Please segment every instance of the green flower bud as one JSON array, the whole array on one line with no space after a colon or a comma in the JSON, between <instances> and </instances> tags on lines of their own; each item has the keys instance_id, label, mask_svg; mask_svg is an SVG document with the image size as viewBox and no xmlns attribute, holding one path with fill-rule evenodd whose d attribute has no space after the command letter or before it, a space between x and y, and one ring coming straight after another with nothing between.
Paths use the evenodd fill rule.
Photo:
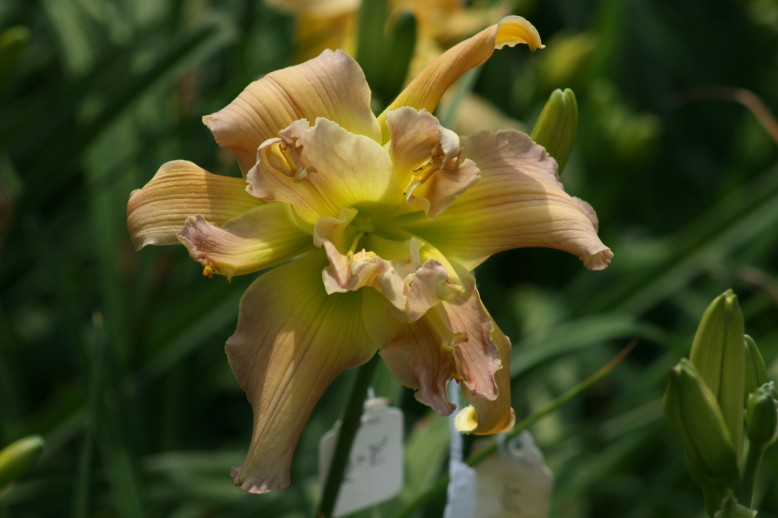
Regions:
<instances>
[{"instance_id":1,"label":"green flower bud","mask_svg":"<svg viewBox=\"0 0 778 518\"><path fill-rule=\"evenodd\" d=\"M778 402L771 393L775 391L774 382L769 382L756 389L756 391L749 395L746 407L746 432L752 447L754 447L764 450L772 444L778 439Z\"/></svg>"},{"instance_id":2,"label":"green flower bud","mask_svg":"<svg viewBox=\"0 0 778 518\"><path fill-rule=\"evenodd\" d=\"M33 435L18 440L12 443L0 451L0 489L21 476L33 466L36 464L43 450L45 444L43 438L37 435Z\"/></svg>"},{"instance_id":3,"label":"green flower bud","mask_svg":"<svg viewBox=\"0 0 778 518\"><path fill-rule=\"evenodd\" d=\"M553 91L545 105L532 131L531 136L534 141L545 147L546 151L557 161L560 175L570 155L575 139L578 122L578 109L575 95L571 89L560 90L558 89Z\"/></svg>"},{"instance_id":4,"label":"green flower bud","mask_svg":"<svg viewBox=\"0 0 778 518\"><path fill-rule=\"evenodd\" d=\"M745 357L745 390L744 396L747 397L767 381L766 366L760 351L755 342L750 336L744 335Z\"/></svg>"},{"instance_id":5,"label":"green flower bud","mask_svg":"<svg viewBox=\"0 0 778 518\"><path fill-rule=\"evenodd\" d=\"M691 363L683 358L671 371L663 402L666 416L675 433L681 440L688 466L692 477L704 488L713 485L733 488L739 480L738 460L731 436L715 397Z\"/></svg>"},{"instance_id":6,"label":"green flower bud","mask_svg":"<svg viewBox=\"0 0 778 518\"><path fill-rule=\"evenodd\" d=\"M703 315L693 340L690 356L690 361L716 398L725 422L729 430L739 459L742 453L743 431L743 411L745 387L745 354L743 318L736 295L728 289L710 304Z\"/></svg>"}]
</instances>

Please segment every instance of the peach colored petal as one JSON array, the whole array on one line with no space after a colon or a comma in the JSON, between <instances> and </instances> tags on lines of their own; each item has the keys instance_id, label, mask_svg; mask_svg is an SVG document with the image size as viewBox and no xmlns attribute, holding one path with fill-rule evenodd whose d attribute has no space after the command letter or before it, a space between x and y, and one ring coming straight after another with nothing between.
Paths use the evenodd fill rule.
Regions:
<instances>
[{"instance_id":1,"label":"peach colored petal","mask_svg":"<svg viewBox=\"0 0 778 518\"><path fill-rule=\"evenodd\" d=\"M545 247L563 250L578 256L587 268L596 270L606 268L613 254L600 240L597 234L597 222L593 210L585 203L568 195L558 179L556 162L550 158L542 147L536 144L525 134L512 130L493 133L487 132L463 140L464 155L474 160L481 171L481 180L453 203L447 210L431 222L416 216L416 221L409 221L406 228L432 243L446 256L469 269L473 269L491 255L503 250L525 247Z\"/></svg>"},{"instance_id":2,"label":"peach colored petal","mask_svg":"<svg viewBox=\"0 0 778 518\"><path fill-rule=\"evenodd\" d=\"M138 249L148 245L163 245L178 244L177 234L181 231L188 216L201 215L215 224L222 224L263 203L245 192L246 180L212 174L190 162L179 160L163 164L152 179L141 189L134 190L131 194L127 207L128 228L133 245Z\"/></svg>"},{"instance_id":3,"label":"peach colored petal","mask_svg":"<svg viewBox=\"0 0 778 518\"><path fill-rule=\"evenodd\" d=\"M499 49L506 45L527 44L532 51L544 47L534 26L525 19L517 16L508 16L470 38L454 46L429 64L417 75L379 117L380 127L385 128L387 113L402 106L408 106L432 112L447 89L466 72L486 62L491 56L495 49ZM383 136L388 137L385 131Z\"/></svg>"},{"instance_id":4,"label":"peach colored petal","mask_svg":"<svg viewBox=\"0 0 778 518\"><path fill-rule=\"evenodd\" d=\"M250 286L243 297L236 332L227 340L226 349L230 365L240 385L246 393L253 410L253 432L250 445L243 465L233 470L233 478L236 485L249 492L263 493L284 488L290 483L289 469L297 441L316 403L334 378L344 370L365 363L376 350L362 323L362 294L358 293L328 295L321 286L320 271L326 263L323 254L317 251L273 270L262 276Z\"/></svg>"},{"instance_id":5,"label":"peach colored petal","mask_svg":"<svg viewBox=\"0 0 778 518\"><path fill-rule=\"evenodd\" d=\"M192 258L207 266L215 273L222 274L229 279L235 275L241 275L266 269L289 259L300 253L307 247L312 248L312 237L297 226L291 209L288 205L277 203L267 203L259 206L220 226L208 222L201 216L190 216L179 235L179 239L188 249Z\"/></svg>"},{"instance_id":6,"label":"peach colored petal","mask_svg":"<svg viewBox=\"0 0 778 518\"><path fill-rule=\"evenodd\" d=\"M515 414L511 406L510 379L510 371L509 364L511 352L511 342L492 321L493 328L490 334L490 340L496 348L502 367L494 373L494 379L497 389L497 398L493 400L472 390L466 384L462 388L463 392L470 405L461 410L455 418L455 426L460 432L484 435L506 432L513 428L515 421Z\"/></svg>"},{"instance_id":7,"label":"peach colored petal","mask_svg":"<svg viewBox=\"0 0 778 518\"><path fill-rule=\"evenodd\" d=\"M478 169L474 161L463 158L458 136L454 132L442 127L437 119L425 110L420 111L407 107L402 107L387 113L387 125L391 138L390 151L396 176L404 187L404 194L409 205L424 211L431 220L444 210L459 196L480 179Z\"/></svg>"},{"instance_id":8,"label":"peach colored petal","mask_svg":"<svg viewBox=\"0 0 778 518\"><path fill-rule=\"evenodd\" d=\"M401 326L393 337L384 343L379 352L391 373L404 385L413 389L416 400L430 407L440 415L449 415L456 407L449 401L447 394L447 382L455 376L454 362L450 347L442 343L436 329L429 323L426 317L414 323Z\"/></svg>"},{"instance_id":9,"label":"peach colored petal","mask_svg":"<svg viewBox=\"0 0 778 518\"><path fill-rule=\"evenodd\" d=\"M326 50L319 56L304 63L270 73L246 87L237 98L220 111L204 117L203 122L211 129L218 144L233 151L244 174L255 164L257 148L265 140L276 137L279 132L296 120L303 119L313 122L320 116L336 122L347 130L376 140L380 139L380 130L370 107L370 91L362 71L354 60L344 52Z\"/></svg>"},{"instance_id":10,"label":"peach colored petal","mask_svg":"<svg viewBox=\"0 0 778 518\"><path fill-rule=\"evenodd\" d=\"M291 204L302 219L313 225L322 216L336 217L342 208L362 204L385 204L394 207L402 202L401 191L392 172L391 160L386 150L374 140L350 132L327 119L319 118L312 127L306 120L298 120L279 133L279 137L265 141L259 148L257 164L248 173L249 192L260 199L281 201Z\"/></svg>"},{"instance_id":11,"label":"peach colored petal","mask_svg":"<svg viewBox=\"0 0 778 518\"><path fill-rule=\"evenodd\" d=\"M389 369L403 384L416 390L416 398L443 415L449 414L454 408L447 398L446 385L451 378L461 380L468 399L481 416L468 431L475 433L506 426L514 420L510 402L510 373L508 369L510 342L495 344L494 338L500 339L501 335L482 304L477 291L473 290L466 298L452 302L443 302L433 307L415 322L407 323L386 318L389 313L378 298L367 297L365 307L365 324L374 341L381 344L380 352Z\"/></svg>"}]
</instances>

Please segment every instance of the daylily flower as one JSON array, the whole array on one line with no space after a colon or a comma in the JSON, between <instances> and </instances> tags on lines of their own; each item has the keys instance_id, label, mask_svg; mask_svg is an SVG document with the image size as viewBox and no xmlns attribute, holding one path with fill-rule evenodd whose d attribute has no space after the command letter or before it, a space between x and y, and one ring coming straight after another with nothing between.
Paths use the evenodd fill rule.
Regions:
<instances>
[{"instance_id":1,"label":"daylily flower","mask_svg":"<svg viewBox=\"0 0 778 518\"><path fill-rule=\"evenodd\" d=\"M327 386L341 371L364 363L378 351L397 380L414 389L416 398L443 415L455 410L445 393L448 380L459 380L469 404L456 418L463 433L490 434L511 428L515 420L510 401L510 344L482 304L471 271L495 252L518 247L550 247L574 253L591 269L605 268L613 255L597 236L597 220L589 205L566 194L557 177L555 161L526 135L514 130L484 133L463 140L442 126L431 113L446 89L466 71L485 62L496 48L523 43L534 49L542 46L536 29L521 17L507 17L446 52L428 66L378 118L370 110L370 90L357 63L343 51L327 51L307 62L268 74L250 85L224 109L203 119L220 146L233 150L245 178L216 176L187 161L166 162L148 184L130 195L127 223L135 246L183 243L208 276L217 273L229 278L275 267L255 280L242 298L237 328L225 345L230 365L253 407L253 436L244 465L232 472L235 483L247 491L261 493L287 487L293 451L304 425Z\"/></svg>"}]
</instances>

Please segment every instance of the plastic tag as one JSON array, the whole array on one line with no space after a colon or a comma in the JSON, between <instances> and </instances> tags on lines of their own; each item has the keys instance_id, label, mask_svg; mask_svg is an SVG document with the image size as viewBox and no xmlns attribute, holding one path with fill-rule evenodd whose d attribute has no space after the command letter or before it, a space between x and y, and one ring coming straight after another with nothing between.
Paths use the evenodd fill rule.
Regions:
<instances>
[{"instance_id":1,"label":"plastic tag","mask_svg":"<svg viewBox=\"0 0 778 518\"><path fill-rule=\"evenodd\" d=\"M451 439L449 453L449 481L447 489L447 501L444 511L444 518L471 518L475 516L475 470L463 462L463 437L455 428L455 417L460 408L460 391L458 383L450 381L448 387L449 400L457 406L457 410L449 416L449 427Z\"/></svg>"},{"instance_id":2,"label":"plastic tag","mask_svg":"<svg viewBox=\"0 0 778 518\"><path fill-rule=\"evenodd\" d=\"M544 463L542 452L538 449L528 431L524 431L516 439L501 442L498 454L488 458L475 467L475 509L478 509L478 516L486 518L544 518L548 516L553 485L553 474Z\"/></svg>"},{"instance_id":3,"label":"plastic tag","mask_svg":"<svg viewBox=\"0 0 778 518\"><path fill-rule=\"evenodd\" d=\"M450 478L447 493L447 502L444 512L444 518L471 518L475 517L475 490L476 484L475 480L476 474L475 470L464 463L457 461L453 461L450 466L449 473Z\"/></svg>"},{"instance_id":4,"label":"plastic tag","mask_svg":"<svg viewBox=\"0 0 778 518\"><path fill-rule=\"evenodd\" d=\"M334 516L342 516L384 501L396 495L401 490L403 483L403 415L401 410L387 406L385 400L374 398L366 401L360 427L354 441L349 461L334 510ZM319 444L320 483L323 488L331 462L341 423L337 422L332 429L323 435Z\"/></svg>"}]
</instances>

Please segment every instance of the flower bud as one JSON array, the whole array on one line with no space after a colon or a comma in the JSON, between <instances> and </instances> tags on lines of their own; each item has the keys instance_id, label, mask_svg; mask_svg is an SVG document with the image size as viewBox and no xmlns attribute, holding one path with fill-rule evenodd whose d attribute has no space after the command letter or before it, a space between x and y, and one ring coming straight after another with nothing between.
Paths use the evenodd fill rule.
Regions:
<instances>
[{"instance_id":1,"label":"flower bud","mask_svg":"<svg viewBox=\"0 0 778 518\"><path fill-rule=\"evenodd\" d=\"M746 432L752 447L764 450L778 439L778 402L771 393L775 391L774 383L770 382L761 386L748 396L746 408Z\"/></svg>"},{"instance_id":2,"label":"flower bud","mask_svg":"<svg viewBox=\"0 0 778 518\"><path fill-rule=\"evenodd\" d=\"M733 443L739 458L742 452L743 430L743 410L745 387L745 354L743 318L736 295L730 289L715 298L705 311L695 334L691 348L690 359L700 376L716 398L725 422L731 434Z\"/></svg>"},{"instance_id":3,"label":"flower bud","mask_svg":"<svg viewBox=\"0 0 778 518\"><path fill-rule=\"evenodd\" d=\"M688 360L682 359L671 371L663 402L666 416L675 433L681 440L690 473L700 485L708 485L712 482L724 487L733 488L739 480L738 460L729 429L726 425L716 399L695 368Z\"/></svg>"},{"instance_id":4,"label":"flower bud","mask_svg":"<svg viewBox=\"0 0 778 518\"><path fill-rule=\"evenodd\" d=\"M553 91L545 105L532 131L531 137L536 142L544 147L549 154L557 161L560 175L570 155L575 139L578 122L578 109L575 95L571 89L560 90L558 89Z\"/></svg>"},{"instance_id":5,"label":"flower bud","mask_svg":"<svg viewBox=\"0 0 778 518\"><path fill-rule=\"evenodd\" d=\"M767 382L766 366L760 351L755 342L750 336L744 335L745 357L745 386L744 397L746 398L758 388Z\"/></svg>"},{"instance_id":6,"label":"flower bud","mask_svg":"<svg viewBox=\"0 0 778 518\"><path fill-rule=\"evenodd\" d=\"M43 450L44 446L44 442L43 438L37 435L33 435L18 440L12 443L0 451L0 489L21 476L33 466L34 466Z\"/></svg>"}]
</instances>

